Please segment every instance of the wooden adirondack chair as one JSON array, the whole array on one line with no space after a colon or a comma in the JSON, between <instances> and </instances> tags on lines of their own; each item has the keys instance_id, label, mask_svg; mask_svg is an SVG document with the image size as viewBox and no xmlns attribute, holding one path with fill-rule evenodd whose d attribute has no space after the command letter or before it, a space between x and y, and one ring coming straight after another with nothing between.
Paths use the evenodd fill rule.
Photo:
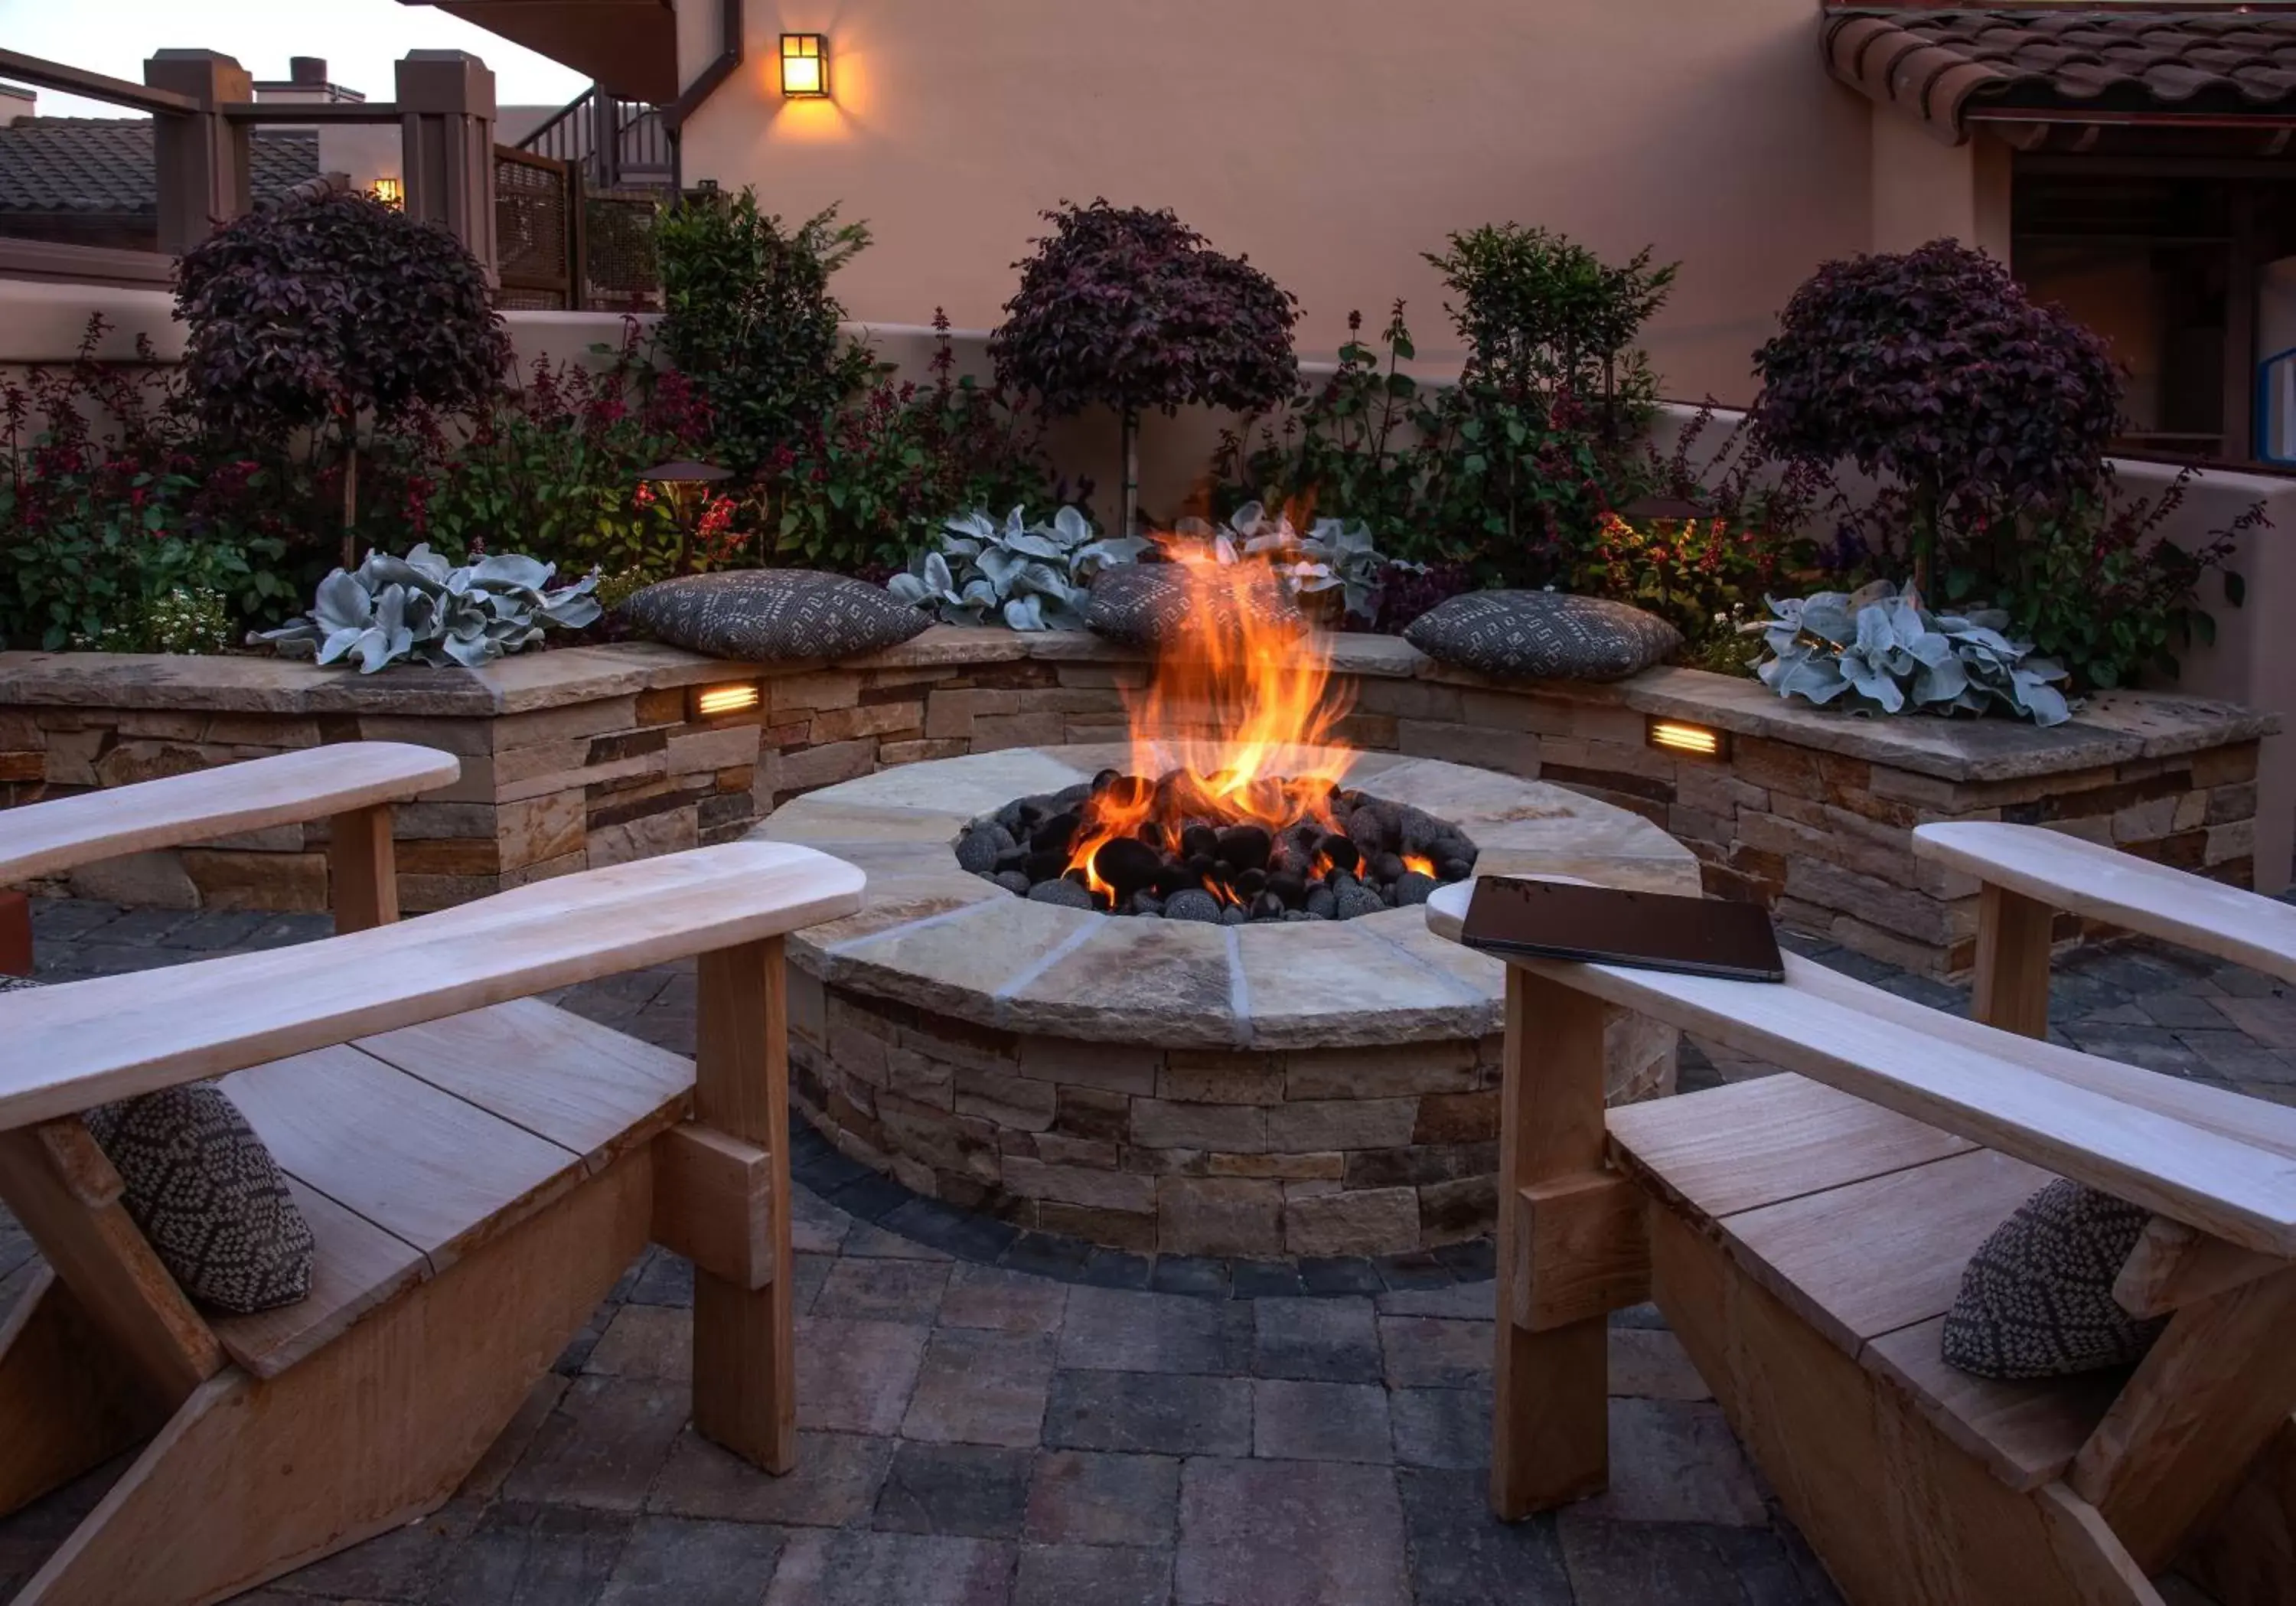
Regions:
<instances>
[{"instance_id":1,"label":"wooden adirondack chair","mask_svg":"<svg viewBox=\"0 0 2296 1606\"><path fill-rule=\"evenodd\" d=\"M1499 1295L1491 1504L1509 1520L1595 1493L1606 1482L1606 1313L1654 1297L1727 1416L1848 1598L1865 1606L2159 1606L2150 1577L2170 1563L2295 1404L2296 1110L2152 1074L1938 1012L1789 955L1785 985L1728 982L1615 967L1526 960L1511 963L1502 1125ZM2117 1290L2139 1311L2175 1313L2163 1337L2134 1372L2030 1384L1990 1383L1954 1371L1939 1356L1939 1331L1967 1260L1993 1228L2053 1174L2073 1177L2143 1205L2157 1215ZM1606 1009L1642 1012L1785 1067L1788 1074L1607 1112L1602 1107L1602 1027ZM1470 890L1464 884L1436 894L1429 924L1456 937Z\"/></svg>"},{"instance_id":2,"label":"wooden adirondack chair","mask_svg":"<svg viewBox=\"0 0 2296 1606\"><path fill-rule=\"evenodd\" d=\"M1980 926L1975 989L1979 1017L2038 1038L2047 1034L2050 954L2058 912L2175 943L2296 984L2296 907L2039 828L1971 821L1923 826L1914 831L1915 853L1975 877L1980 887ZM2198 1528L2180 1567L2228 1606L2279 1606L2296 1600L2296 1420L2283 1417L2231 1497ZM2228 1287L2258 1271L2256 1263L2207 1238L2189 1239L2156 1222L2153 1236L2164 1240L2156 1258L2184 1268L2186 1280Z\"/></svg>"},{"instance_id":3,"label":"wooden adirondack chair","mask_svg":"<svg viewBox=\"0 0 2296 1606\"><path fill-rule=\"evenodd\" d=\"M217 1601L420 1515L445 1502L650 1237L696 1262L694 1416L700 1430L771 1472L791 1466L794 1445L782 934L858 908L861 872L817 852L775 844L731 844L537 884L398 924L388 805L452 781L456 762L426 748L348 744L0 813L0 885L129 851L326 817L339 935L328 941L0 995L0 1196L37 1241L49 1267L0 1330L0 1511L9 1511L140 1441L150 1441L102 1501L17 1598L20 1606L156 1606ZM194 1079L216 1076L279 1162L318 1243L313 1293L291 1307L244 1317L209 1317L191 1305L122 1209L120 1180L78 1117L87 1108ZM530 995L620 971L699 955L699 1067L537 1001Z\"/></svg>"}]
</instances>

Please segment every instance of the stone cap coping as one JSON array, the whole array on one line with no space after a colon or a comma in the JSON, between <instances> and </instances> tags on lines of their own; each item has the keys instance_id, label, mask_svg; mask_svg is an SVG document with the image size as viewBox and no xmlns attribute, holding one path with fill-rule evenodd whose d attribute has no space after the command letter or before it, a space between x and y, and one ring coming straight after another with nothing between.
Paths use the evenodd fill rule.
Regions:
<instances>
[{"instance_id":1,"label":"stone cap coping","mask_svg":"<svg viewBox=\"0 0 2296 1606\"><path fill-rule=\"evenodd\" d=\"M1013 750L910 764L810 793L778 809L750 836L810 845L862 868L868 877L861 912L790 936L790 960L822 981L996 1028L1059 1038L1267 1050L1480 1038L1502 1029L1504 967L1428 932L1423 910L1408 906L1343 922L1267 923L1240 927L1113 916L1027 901L957 868L952 845L964 824L1021 796L1061 789L1129 759L1128 746L1103 744ZM1360 753L1346 767L1346 784L1424 809L1462 827L1479 844L1478 874L1569 874L1620 886L1695 895L1701 888L1696 858L1643 817L1558 787L1443 762Z\"/></svg>"},{"instance_id":2,"label":"stone cap coping","mask_svg":"<svg viewBox=\"0 0 2296 1606\"><path fill-rule=\"evenodd\" d=\"M908 642L864 658L757 663L729 662L647 642L557 649L516 655L473 671L398 667L370 677L275 657L0 652L0 705L64 705L296 714L343 713L485 718L723 679L767 678L839 669L917 668L1024 661L1140 663L1147 655L1086 632L1037 632L936 625ZM1365 678L1406 679L1616 707L1889 765L1951 781L1995 781L2085 770L2258 739L2280 729L2280 716L2217 700L2162 692L2113 692L2093 696L2069 724L2046 729L2012 720L1857 716L1781 699L1757 680L1664 666L1610 685L1570 681L1505 682L1438 663L1400 638L1343 634L1330 638L1335 672Z\"/></svg>"}]
</instances>

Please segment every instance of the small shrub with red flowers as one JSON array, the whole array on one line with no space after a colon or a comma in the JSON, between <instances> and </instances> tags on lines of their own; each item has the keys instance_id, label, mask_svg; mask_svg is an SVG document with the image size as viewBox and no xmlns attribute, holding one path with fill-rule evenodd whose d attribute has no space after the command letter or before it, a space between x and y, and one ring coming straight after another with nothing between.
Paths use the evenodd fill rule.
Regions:
<instances>
[{"instance_id":1,"label":"small shrub with red flowers","mask_svg":"<svg viewBox=\"0 0 2296 1606\"><path fill-rule=\"evenodd\" d=\"M184 638L186 608L205 622L189 634L213 646L218 613L232 632L285 617L327 567L333 543L311 532L329 529L327 486L289 454L222 447L202 432L184 398L178 376L139 341L137 361L114 364L95 358L107 327L92 317L77 359L0 385L0 427L4 429L6 463L0 466L0 642L56 651L81 642L117 650L177 650L168 644Z\"/></svg>"},{"instance_id":2,"label":"small shrub with red flowers","mask_svg":"<svg viewBox=\"0 0 2296 1606\"><path fill-rule=\"evenodd\" d=\"M602 366L537 359L520 384L472 416L422 416L395 441L398 533L386 546L395 552L422 540L458 564L484 551L514 552L555 564L562 574L633 572L648 581L721 566L757 554L734 529L733 498L719 496L693 507L641 478L645 470L672 459L706 457L711 449L712 411L683 374L654 370L642 352L635 320Z\"/></svg>"},{"instance_id":3,"label":"small shrub with red flowers","mask_svg":"<svg viewBox=\"0 0 2296 1606\"><path fill-rule=\"evenodd\" d=\"M1725 673L1748 674L1763 651L1759 638L1739 634L1741 626L1763 617L1762 600L1782 573L1779 547L1757 528L1718 516L1629 520L1611 513L1603 516L1593 545L1574 565L1569 589L1627 601L1665 618L1681 631L1685 644L1677 662Z\"/></svg>"},{"instance_id":4,"label":"small shrub with red flowers","mask_svg":"<svg viewBox=\"0 0 2296 1606\"><path fill-rule=\"evenodd\" d=\"M814 422L797 444L771 454L763 471L767 527L775 553L786 559L876 577L890 573L931 543L947 518L978 511L1001 518L1016 506L1043 516L1091 494L1088 483L1072 490L1055 479L1037 424L1010 404L1004 389L957 375L948 319L937 309L934 323L939 337L927 383L894 383L882 375L855 400Z\"/></svg>"}]
</instances>

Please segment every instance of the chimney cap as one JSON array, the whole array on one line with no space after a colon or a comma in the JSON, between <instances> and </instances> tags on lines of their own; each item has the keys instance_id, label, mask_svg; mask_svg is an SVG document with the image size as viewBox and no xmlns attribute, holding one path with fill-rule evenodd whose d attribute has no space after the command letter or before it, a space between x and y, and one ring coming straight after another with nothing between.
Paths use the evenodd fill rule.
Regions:
<instances>
[{"instance_id":1,"label":"chimney cap","mask_svg":"<svg viewBox=\"0 0 2296 1606\"><path fill-rule=\"evenodd\" d=\"M299 86L324 86L328 82L326 59L311 56L292 56L289 62L291 82Z\"/></svg>"}]
</instances>

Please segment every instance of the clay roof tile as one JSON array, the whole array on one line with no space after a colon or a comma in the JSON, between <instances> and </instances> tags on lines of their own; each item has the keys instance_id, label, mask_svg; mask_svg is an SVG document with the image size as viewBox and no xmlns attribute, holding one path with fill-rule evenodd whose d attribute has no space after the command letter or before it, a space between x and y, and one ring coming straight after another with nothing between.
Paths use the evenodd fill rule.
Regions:
<instances>
[{"instance_id":1,"label":"clay roof tile","mask_svg":"<svg viewBox=\"0 0 2296 1606\"><path fill-rule=\"evenodd\" d=\"M1822 53L1835 77L1923 121L1949 143L1966 138L1970 120L1996 107L2031 117L2060 112L2070 122L2105 109L2116 113L2284 115L2296 127L2296 16L2234 10L1947 10L1918 5L1827 5Z\"/></svg>"}]
</instances>

